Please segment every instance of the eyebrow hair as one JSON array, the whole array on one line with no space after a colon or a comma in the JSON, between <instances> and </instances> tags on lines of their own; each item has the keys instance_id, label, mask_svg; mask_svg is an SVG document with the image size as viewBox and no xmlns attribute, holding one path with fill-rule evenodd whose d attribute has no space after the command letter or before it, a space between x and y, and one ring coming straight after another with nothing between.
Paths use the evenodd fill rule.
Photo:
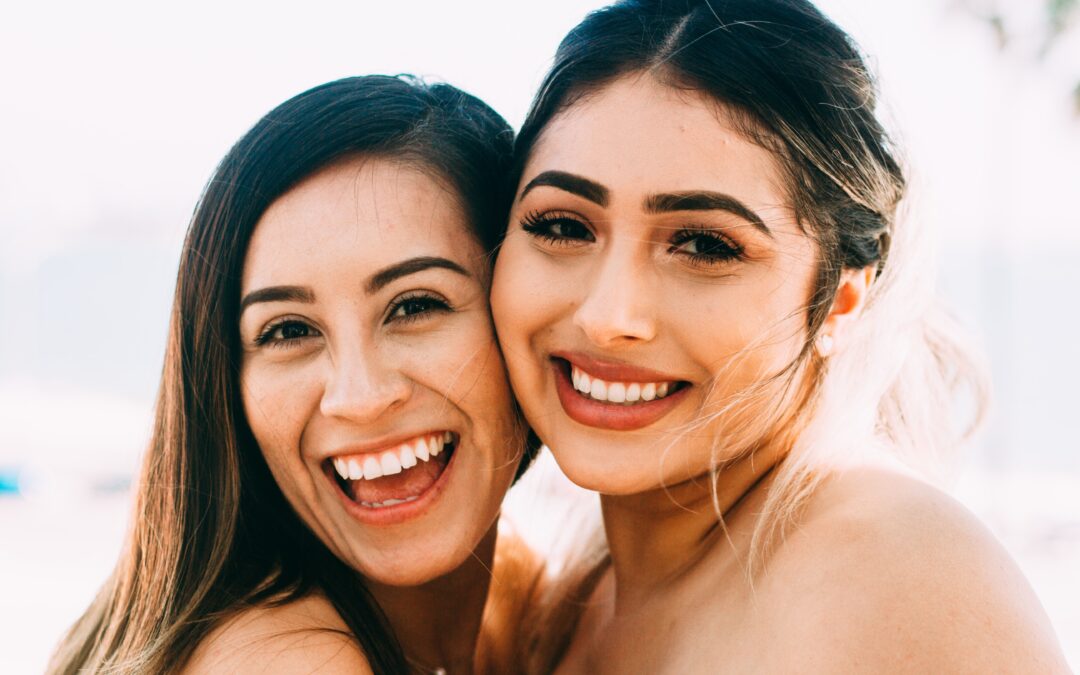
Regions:
<instances>
[{"instance_id":1,"label":"eyebrow hair","mask_svg":"<svg viewBox=\"0 0 1080 675\"><path fill-rule=\"evenodd\" d=\"M422 256L405 260L387 267L372 275L366 285L365 290L370 294L376 292L397 279L429 269L436 268L446 269L471 279L471 274L458 264L446 258L427 256Z\"/></svg>"},{"instance_id":2,"label":"eyebrow hair","mask_svg":"<svg viewBox=\"0 0 1080 675\"><path fill-rule=\"evenodd\" d=\"M257 303L291 301L307 303L312 303L316 300L314 294L309 288L298 286L274 286L256 290L244 296L240 304L240 315L249 306Z\"/></svg>"},{"instance_id":3,"label":"eyebrow hair","mask_svg":"<svg viewBox=\"0 0 1080 675\"><path fill-rule=\"evenodd\" d=\"M773 237L772 233L765 224L762 218L736 198L726 194L708 191L692 191L686 192L655 194L646 198L644 205L646 211L652 213L662 213L680 211L699 211L720 210L729 212L747 221L764 234Z\"/></svg>"},{"instance_id":4,"label":"eyebrow hair","mask_svg":"<svg viewBox=\"0 0 1080 675\"><path fill-rule=\"evenodd\" d=\"M534 187L545 186L554 187L577 195L604 207L608 206L610 191L602 185L581 176L562 171L551 170L540 173L529 182L522 191L519 199L524 198Z\"/></svg>"}]
</instances>

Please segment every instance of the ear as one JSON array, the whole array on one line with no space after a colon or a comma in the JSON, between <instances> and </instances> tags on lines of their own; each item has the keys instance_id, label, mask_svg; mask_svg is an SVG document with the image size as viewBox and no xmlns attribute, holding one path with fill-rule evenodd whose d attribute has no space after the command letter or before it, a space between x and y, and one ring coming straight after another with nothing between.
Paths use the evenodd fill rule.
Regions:
<instances>
[{"instance_id":1,"label":"ear","mask_svg":"<svg viewBox=\"0 0 1080 675\"><path fill-rule=\"evenodd\" d=\"M876 264L859 269L846 269L842 271L839 285L829 313L822 326L816 345L819 354L823 357L827 357L835 350L842 347L850 328L859 317L864 309L870 289L876 274Z\"/></svg>"}]
</instances>

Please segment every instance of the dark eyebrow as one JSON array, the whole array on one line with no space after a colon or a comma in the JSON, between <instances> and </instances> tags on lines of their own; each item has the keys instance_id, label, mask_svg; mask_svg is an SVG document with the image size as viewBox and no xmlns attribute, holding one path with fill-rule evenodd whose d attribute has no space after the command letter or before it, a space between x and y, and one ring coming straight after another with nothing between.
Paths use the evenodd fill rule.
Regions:
<instances>
[{"instance_id":1,"label":"dark eyebrow","mask_svg":"<svg viewBox=\"0 0 1080 675\"><path fill-rule=\"evenodd\" d=\"M652 195L646 198L644 205L646 211L652 213L662 213L678 211L697 211L722 210L733 214L747 221L757 229L770 237L774 236L762 219L754 212L737 199L731 196L721 193L706 191L693 191L689 192L667 193Z\"/></svg>"},{"instance_id":2,"label":"dark eyebrow","mask_svg":"<svg viewBox=\"0 0 1080 675\"><path fill-rule=\"evenodd\" d=\"M552 170L540 173L529 182L522 191L519 199L524 198L534 187L545 186L554 187L582 197L603 207L608 205L610 194L609 190L602 185L581 176L561 171Z\"/></svg>"},{"instance_id":3,"label":"dark eyebrow","mask_svg":"<svg viewBox=\"0 0 1080 675\"><path fill-rule=\"evenodd\" d=\"M372 275L366 285L366 291L371 295L397 279L429 269L436 268L446 269L470 278L472 275L456 263L445 258L425 256L408 259L385 268Z\"/></svg>"},{"instance_id":4,"label":"dark eyebrow","mask_svg":"<svg viewBox=\"0 0 1080 675\"><path fill-rule=\"evenodd\" d=\"M248 306L257 303L291 301L307 303L313 303L315 299L313 292L306 287L294 286L276 286L259 289L248 294L241 300L240 309L241 315Z\"/></svg>"}]
</instances>

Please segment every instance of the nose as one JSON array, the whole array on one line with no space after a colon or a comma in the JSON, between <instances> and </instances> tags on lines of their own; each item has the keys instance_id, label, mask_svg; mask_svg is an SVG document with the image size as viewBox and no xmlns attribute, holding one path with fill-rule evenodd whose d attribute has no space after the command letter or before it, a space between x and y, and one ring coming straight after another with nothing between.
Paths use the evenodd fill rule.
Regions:
<instances>
[{"instance_id":1,"label":"nose","mask_svg":"<svg viewBox=\"0 0 1080 675\"><path fill-rule=\"evenodd\" d=\"M649 283L633 255L633 251L619 251L616 246L609 252L592 278L586 283L585 296L574 315L574 324L583 331L594 344L601 347L613 347L651 341L656 336L657 326Z\"/></svg>"},{"instance_id":2,"label":"nose","mask_svg":"<svg viewBox=\"0 0 1080 675\"><path fill-rule=\"evenodd\" d=\"M345 354L335 354L331 361L320 406L323 415L362 423L373 422L386 413L400 407L408 400L412 392L411 380L390 360L381 357L377 350L363 351L351 350Z\"/></svg>"}]
</instances>

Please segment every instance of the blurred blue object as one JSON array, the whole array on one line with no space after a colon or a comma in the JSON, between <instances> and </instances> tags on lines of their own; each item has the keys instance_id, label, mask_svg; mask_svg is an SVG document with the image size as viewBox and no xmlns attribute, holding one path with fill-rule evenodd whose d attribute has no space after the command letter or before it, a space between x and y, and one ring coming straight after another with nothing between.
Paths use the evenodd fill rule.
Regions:
<instances>
[{"instance_id":1,"label":"blurred blue object","mask_svg":"<svg viewBox=\"0 0 1080 675\"><path fill-rule=\"evenodd\" d=\"M15 494L19 494L20 490L19 479L19 469L16 467L0 467L0 496Z\"/></svg>"}]
</instances>

